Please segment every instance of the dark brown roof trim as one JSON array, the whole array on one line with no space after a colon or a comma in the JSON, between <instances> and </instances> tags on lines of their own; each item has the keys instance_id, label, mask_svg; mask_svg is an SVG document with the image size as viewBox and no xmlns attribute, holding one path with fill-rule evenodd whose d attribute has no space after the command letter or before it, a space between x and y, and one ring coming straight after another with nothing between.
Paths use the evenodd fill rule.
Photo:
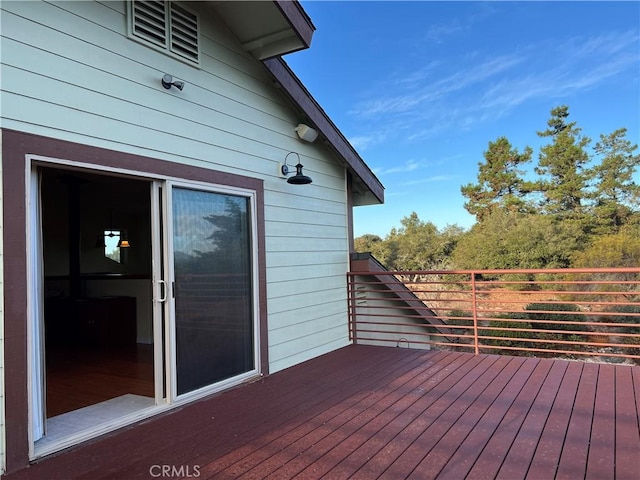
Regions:
<instances>
[{"instance_id":1,"label":"dark brown roof trim","mask_svg":"<svg viewBox=\"0 0 640 480\"><path fill-rule=\"evenodd\" d=\"M312 37L316 29L311 20L298 1L284 0L274 0L274 3L281 12L293 29L304 46L299 49L307 49L311 45Z\"/></svg>"},{"instance_id":2,"label":"dark brown roof trim","mask_svg":"<svg viewBox=\"0 0 640 480\"><path fill-rule=\"evenodd\" d=\"M282 58L276 57L262 61L269 72L282 87L287 96L302 110L316 129L323 135L339 157L344 160L348 167L353 173L370 191L380 203L384 203L384 187L378 179L312 96Z\"/></svg>"}]
</instances>

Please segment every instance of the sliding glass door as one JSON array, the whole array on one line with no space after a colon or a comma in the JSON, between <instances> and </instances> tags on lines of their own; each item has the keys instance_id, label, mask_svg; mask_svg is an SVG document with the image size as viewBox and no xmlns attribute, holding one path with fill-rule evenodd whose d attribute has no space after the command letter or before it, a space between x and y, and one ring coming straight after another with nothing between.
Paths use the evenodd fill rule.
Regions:
<instances>
[{"instance_id":1,"label":"sliding glass door","mask_svg":"<svg viewBox=\"0 0 640 480\"><path fill-rule=\"evenodd\" d=\"M29 180L29 323L30 419L31 457L42 456L166 408L227 388L259 373L256 270L256 191L201 183L123 175L90 168L67 168L65 164L34 162ZM116 229L129 232L128 247L118 245L118 258L105 254L106 236ZM66 285L78 283L77 293Z\"/></svg>"},{"instance_id":2,"label":"sliding glass door","mask_svg":"<svg viewBox=\"0 0 640 480\"><path fill-rule=\"evenodd\" d=\"M254 310L252 218L251 196L246 196L174 185L171 189L171 250L173 277L172 287L175 342L175 391L178 396L189 393L231 378L256 370L256 330Z\"/></svg>"}]
</instances>

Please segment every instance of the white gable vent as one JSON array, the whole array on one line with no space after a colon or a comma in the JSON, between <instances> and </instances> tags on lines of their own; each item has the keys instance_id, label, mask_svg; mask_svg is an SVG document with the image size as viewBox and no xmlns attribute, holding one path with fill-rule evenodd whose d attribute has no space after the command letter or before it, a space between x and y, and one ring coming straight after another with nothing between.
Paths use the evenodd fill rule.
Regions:
<instances>
[{"instance_id":1,"label":"white gable vent","mask_svg":"<svg viewBox=\"0 0 640 480\"><path fill-rule=\"evenodd\" d=\"M198 15L176 2L132 0L130 3L129 32L132 38L162 49L190 62L199 64L199 46Z\"/></svg>"},{"instance_id":2,"label":"white gable vent","mask_svg":"<svg viewBox=\"0 0 640 480\"><path fill-rule=\"evenodd\" d=\"M174 53L185 57L197 63L199 59L198 38L198 19L196 15L173 1L171 4L170 26L170 50Z\"/></svg>"}]
</instances>

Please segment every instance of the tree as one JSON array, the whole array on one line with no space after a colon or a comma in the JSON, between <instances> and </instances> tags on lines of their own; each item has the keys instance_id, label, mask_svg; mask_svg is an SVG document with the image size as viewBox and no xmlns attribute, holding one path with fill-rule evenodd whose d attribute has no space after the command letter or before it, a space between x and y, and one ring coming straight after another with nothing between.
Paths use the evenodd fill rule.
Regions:
<instances>
[{"instance_id":1,"label":"tree","mask_svg":"<svg viewBox=\"0 0 640 480\"><path fill-rule=\"evenodd\" d=\"M626 139L627 128L621 128L608 135L601 134L594 148L596 154L602 157L601 162L587 171L589 177L593 182L593 190L589 196L594 202L592 209L594 215L602 233L615 232L624 224L629 222L633 213L638 211L638 205L640 201L640 186L635 183L633 176L640 162L640 155L633 152L639 148Z\"/></svg>"},{"instance_id":2,"label":"tree","mask_svg":"<svg viewBox=\"0 0 640 480\"><path fill-rule=\"evenodd\" d=\"M530 189L529 183L524 181L522 177L525 172L519 168L524 164L530 162L532 157L532 149L527 146L521 154L512 146L506 137L500 137L494 142L489 142L488 150L484 152L485 161L479 163L478 183L461 186L461 192L468 200L464 206L467 211L476 217L477 221L481 221L497 207L505 208L510 211L522 212L528 210L527 205L523 198Z\"/></svg>"},{"instance_id":3,"label":"tree","mask_svg":"<svg viewBox=\"0 0 640 480\"><path fill-rule=\"evenodd\" d=\"M247 254L247 248L249 244L249 225L247 213L247 200L241 197L234 198L226 197L224 209L211 208L216 212L206 215L201 218L211 229L211 233L205 239L202 249L194 249L188 252L184 251L176 251L175 269L177 273L219 274L223 273L242 274L249 274L250 264ZM206 225L201 222L201 226Z\"/></svg>"},{"instance_id":4,"label":"tree","mask_svg":"<svg viewBox=\"0 0 640 480\"><path fill-rule=\"evenodd\" d=\"M383 241L382 238L377 235L373 234L365 234L354 239L354 247L355 251L364 253L365 252L369 252L373 254L373 250L377 248L381 243Z\"/></svg>"},{"instance_id":5,"label":"tree","mask_svg":"<svg viewBox=\"0 0 640 480\"><path fill-rule=\"evenodd\" d=\"M384 240L375 235L367 234L355 239L354 244L357 251L370 251L383 265L392 270L427 270L448 268L451 253L465 230L456 225L449 225L441 231L432 223L421 221L416 213L412 212L409 216L402 218L400 229L393 228Z\"/></svg>"},{"instance_id":6,"label":"tree","mask_svg":"<svg viewBox=\"0 0 640 480\"><path fill-rule=\"evenodd\" d=\"M582 251L578 252L574 255L573 266L578 268L582 267L587 268L637 267L640 263L640 226L635 225L633 226L625 226L618 233L611 235L601 235L593 238L589 246Z\"/></svg>"},{"instance_id":7,"label":"tree","mask_svg":"<svg viewBox=\"0 0 640 480\"><path fill-rule=\"evenodd\" d=\"M437 261L434 261L434 246L438 232L437 226L430 222L424 222L420 220L416 212L412 212L408 217L404 217L401 221L401 227L398 229L393 228L387 238L387 242L394 246L397 253L393 268L400 270L424 270L432 268Z\"/></svg>"},{"instance_id":8,"label":"tree","mask_svg":"<svg viewBox=\"0 0 640 480\"><path fill-rule=\"evenodd\" d=\"M397 255L394 245L384 240L377 235L371 234L365 234L354 239L354 247L355 251L363 253L367 252L369 253L384 265L395 264L395 259Z\"/></svg>"},{"instance_id":9,"label":"tree","mask_svg":"<svg viewBox=\"0 0 640 480\"><path fill-rule=\"evenodd\" d=\"M551 118L547 121L548 129L537 133L541 137L547 137L551 139L551 143L541 148L538 165L535 169L536 173L544 177L537 182L538 190L544 195L544 207L546 212L560 218L581 219L584 213L583 202L586 196L587 178L583 170L590 159L585 149L590 141L589 137L581 136L581 129L577 127L575 122L566 122L569 115L568 106L562 105L551 110Z\"/></svg>"},{"instance_id":10,"label":"tree","mask_svg":"<svg viewBox=\"0 0 640 480\"><path fill-rule=\"evenodd\" d=\"M582 249L586 240L584 235L576 223L559 221L551 216L536 214L525 214L503 210L495 210L480 223L475 224L472 228L458 243L453 253L453 266L458 269L517 269L540 268L561 268L569 266L572 254Z\"/></svg>"}]
</instances>

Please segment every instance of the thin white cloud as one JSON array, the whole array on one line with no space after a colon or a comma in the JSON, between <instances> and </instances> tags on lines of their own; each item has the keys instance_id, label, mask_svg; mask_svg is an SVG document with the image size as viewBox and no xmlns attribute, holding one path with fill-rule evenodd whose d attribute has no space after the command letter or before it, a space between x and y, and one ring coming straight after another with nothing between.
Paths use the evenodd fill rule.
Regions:
<instances>
[{"instance_id":1,"label":"thin white cloud","mask_svg":"<svg viewBox=\"0 0 640 480\"><path fill-rule=\"evenodd\" d=\"M617 35L612 34L586 39L573 39L567 44L576 48L563 47L554 65L546 69L537 69L522 76L508 77L493 85L484 92L478 104L478 108L496 110L501 114L527 101L538 98L564 98L587 91L626 71L640 66L640 59L637 52L628 51L631 46L638 43L638 35L630 31Z\"/></svg>"},{"instance_id":2,"label":"thin white cloud","mask_svg":"<svg viewBox=\"0 0 640 480\"><path fill-rule=\"evenodd\" d=\"M579 37L572 39L572 43L574 43L574 54L578 56L585 57L593 55L614 55L631 46L638 54L638 33L630 30L625 32L610 32L586 39Z\"/></svg>"},{"instance_id":3,"label":"thin white cloud","mask_svg":"<svg viewBox=\"0 0 640 480\"><path fill-rule=\"evenodd\" d=\"M474 85L515 67L525 60L515 55L504 55L489 59L473 67L468 70L454 73L430 83L426 83L415 90L412 90L401 95L367 101L355 107L350 113L354 115L368 117L384 114L409 111L423 104L443 98L448 95ZM413 74L414 79L420 76Z\"/></svg>"},{"instance_id":4,"label":"thin white cloud","mask_svg":"<svg viewBox=\"0 0 640 480\"><path fill-rule=\"evenodd\" d=\"M367 136L362 135L360 136L355 136L348 139L349 143L357 150L365 150L382 142L379 137L369 135Z\"/></svg>"},{"instance_id":5,"label":"thin white cloud","mask_svg":"<svg viewBox=\"0 0 640 480\"><path fill-rule=\"evenodd\" d=\"M434 43L439 44L446 38L467 30L470 28L466 25L463 25L457 18L448 23L433 25L429 27L425 35L426 39Z\"/></svg>"},{"instance_id":6,"label":"thin white cloud","mask_svg":"<svg viewBox=\"0 0 640 480\"><path fill-rule=\"evenodd\" d=\"M437 68L442 66L442 61L438 60L435 60L413 72L407 73L396 73L392 83L393 87L402 86L406 88L410 88L414 86L419 85L426 81L430 78L438 76Z\"/></svg>"},{"instance_id":7,"label":"thin white cloud","mask_svg":"<svg viewBox=\"0 0 640 480\"><path fill-rule=\"evenodd\" d=\"M417 170L425 165L421 162L413 160L409 160L404 163L396 166L388 167L379 167L373 169L374 173L379 176L398 173L402 173L409 172Z\"/></svg>"},{"instance_id":8,"label":"thin white cloud","mask_svg":"<svg viewBox=\"0 0 640 480\"><path fill-rule=\"evenodd\" d=\"M514 55L504 55L497 58L493 58L474 66L466 71L457 72L430 83L426 83L418 88L396 96L366 101L357 106L349 112L353 115L367 117L375 117L380 115L407 112L414 110L419 107L443 99L451 94L475 85L501 73L511 69L522 63L525 60Z\"/></svg>"},{"instance_id":9,"label":"thin white cloud","mask_svg":"<svg viewBox=\"0 0 640 480\"><path fill-rule=\"evenodd\" d=\"M572 38L562 43L546 40L520 48L513 52L483 59L477 52L465 59L470 65L453 72L446 72L434 81L435 73L440 66L432 63L405 74L406 82L399 81L396 73L394 89L386 88L382 94L359 103L349 113L357 117L372 131L379 125L392 138L401 137L411 140L433 136L449 128L467 129L477 123L504 116L523 103L539 99L561 99L587 92L627 72L637 72L640 64L637 46L640 39L636 31L626 31ZM452 59L450 68L455 68L456 59ZM388 91L401 92L389 96Z\"/></svg>"},{"instance_id":10,"label":"thin white cloud","mask_svg":"<svg viewBox=\"0 0 640 480\"><path fill-rule=\"evenodd\" d=\"M456 178L455 176L451 175L438 175L422 178L418 178L408 181L400 183L401 186L405 186L418 185L427 183L446 182Z\"/></svg>"},{"instance_id":11,"label":"thin white cloud","mask_svg":"<svg viewBox=\"0 0 640 480\"><path fill-rule=\"evenodd\" d=\"M464 18L454 18L447 22L443 23L430 25L426 31L425 38L429 41L440 45L446 38L469 32L474 25L481 22L491 15L497 10L487 2L478 2L474 5L475 11Z\"/></svg>"}]
</instances>

